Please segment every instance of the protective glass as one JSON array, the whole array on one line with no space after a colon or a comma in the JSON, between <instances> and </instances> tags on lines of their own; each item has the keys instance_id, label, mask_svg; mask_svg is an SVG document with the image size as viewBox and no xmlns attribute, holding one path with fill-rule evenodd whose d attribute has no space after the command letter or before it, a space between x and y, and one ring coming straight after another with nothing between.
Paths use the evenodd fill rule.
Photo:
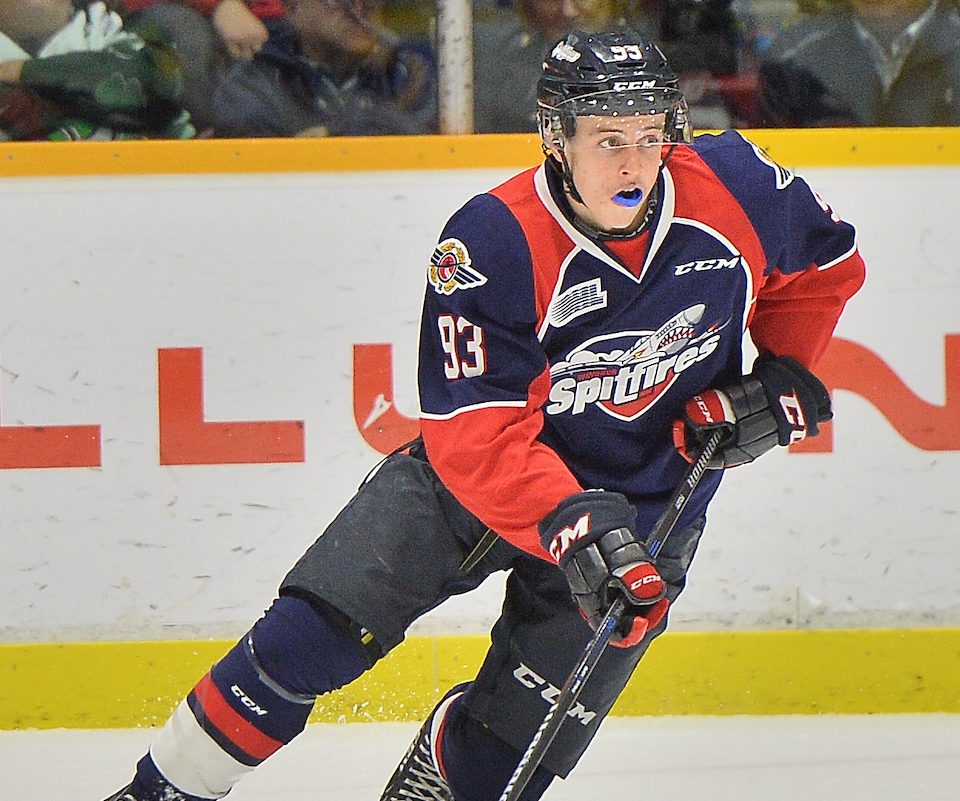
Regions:
<instances>
[{"instance_id":1,"label":"protective glass","mask_svg":"<svg viewBox=\"0 0 960 801\"><path fill-rule=\"evenodd\" d=\"M577 118L576 133L577 142L596 150L613 152L631 148L642 148L654 150L673 143L665 129L667 122L667 115L659 113L650 115L638 115L634 117L595 116L581 116Z\"/></svg>"}]
</instances>

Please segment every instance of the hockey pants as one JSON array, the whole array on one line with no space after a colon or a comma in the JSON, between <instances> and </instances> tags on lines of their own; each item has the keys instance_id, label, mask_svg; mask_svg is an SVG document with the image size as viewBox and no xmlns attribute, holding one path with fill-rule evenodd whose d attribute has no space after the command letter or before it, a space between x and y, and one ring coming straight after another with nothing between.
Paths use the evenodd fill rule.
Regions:
<instances>
[{"instance_id":1,"label":"hockey pants","mask_svg":"<svg viewBox=\"0 0 960 801\"><path fill-rule=\"evenodd\" d=\"M561 571L498 538L449 493L426 461L403 453L388 457L283 580L280 594L294 594L332 611L363 645L373 662L403 641L406 630L417 618L452 596L473 590L495 571L509 571L502 613L492 631L492 643L481 668L463 700L466 712L522 754L593 633L581 617ZM666 618L636 648L607 648L543 761L543 766L562 778L574 767L652 641L666 626ZM703 527L703 521L672 534L656 563L673 600L680 594Z\"/></svg>"}]
</instances>

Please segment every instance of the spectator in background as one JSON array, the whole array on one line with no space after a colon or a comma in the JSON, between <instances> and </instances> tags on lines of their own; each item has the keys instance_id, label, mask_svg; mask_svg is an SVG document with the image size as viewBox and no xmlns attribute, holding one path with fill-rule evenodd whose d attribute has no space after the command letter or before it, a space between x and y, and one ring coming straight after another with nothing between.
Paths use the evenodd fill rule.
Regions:
<instances>
[{"instance_id":1,"label":"spectator in background","mask_svg":"<svg viewBox=\"0 0 960 801\"><path fill-rule=\"evenodd\" d=\"M756 70L758 63L765 55L772 43L786 28L795 23L800 15L815 12L815 6L821 0L732 0L731 7L737 21L738 32L740 37L740 70Z\"/></svg>"},{"instance_id":2,"label":"spectator in background","mask_svg":"<svg viewBox=\"0 0 960 801\"><path fill-rule=\"evenodd\" d=\"M723 75L735 73L738 68L738 47L740 37L730 0L638 0L630 4L630 20L657 34L658 44L679 73L705 72Z\"/></svg>"},{"instance_id":3,"label":"spectator in background","mask_svg":"<svg viewBox=\"0 0 960 801\"><path fill-rule=\"evenodd\" d=\"M746 20L742 19L730 0L629 0L626 14L629 24L656 41L679 76L680 84L689 104L691 121L696 129L720 129L749 126L756 118L756 83L754 73L749 70L749 59L742 58L741 52L747 41Z\"/></svg>"},{"instance_id":4,"label":"spectator in background","mask_svg":"<svg viewBox=\"0 0 960 801\"><path fill-rule=\"evenodd\" d=\"M741 72L740 51L745 42L744 23L733 10L732 0L512 0L503 0L495 5L477 6L474 34L474 122L477 133L535 131L536 127L535 100L531 87L541 68L546 48L572 28L590 31L627 24L659 45L677 72L690 108L690 119L696 128L721 129L748 126L757 119L755 72Z\"/></svg>"},{"instance_id":5,"label":"spectator in background","mask_svg":"<svg viewBox=\"0 0 960 801\"><path fill-rule=\"evenodd\" d=\"M138 23L148 20L164 29L176 44L187 72L187 103L200 127L211 135L245 137L311 135L411 134L436 131L436 72L432 46L403 39L377 22L378 0L247 0L160 2L156 0L125 0L127 8L139 8Z\"/></svg>"},{"instance_id":6,"label":"spectator in background","mask_svg":"<svg viewBox=\"0 0 960 801\"><path fill-rule=\"evenodd\" d=\"M270 22L285 15L284 0L121 0L129 21L141 29L150 26L172 41L179 54L184 78L184 104L189 110L199 131L210 133L213 124L212 97L219 70L231 59L251 60L268 40Z\"/></svg>"},{"instance_id":7,"label":"spectator in background","mask_svg":"<svg viewBox=\"0 0 960 801\"><path fill-rule=\"evenodd\" d=\"M571 29L593 32L616 26L615 7L612 0L514 0L515 4L504 3L475 10L474 37L474 126L477 133L533 132L537 130L536 82L548 49Z\"/></svg>"},{"instance_id":8,"label":"spectator in background","mask_svg":"<svg viewBox=\"0 0 960 801\"><path fill-rule=\"evenodd\" d=\"M952 126L960 123L960 21L955 3L925 0L851 0L847 3L832 2L823 13L801 20L776 39L766 54L760 70L764 123L771 126L794 127L827 126Z\"/></svg>"},{"instance_id":9,"label":"spectator in background","mask_svg":"<svg viewBox=\"0 0 960 801\"><path fill-rule=\"evenodd\" d=\"M195 133L181 105L182 81L177 58L170 48L158 41L147 40L124 28L123 20L103 2L75 3L70 0L0 0L0 138L19 140L145 138L187 138Z\"/></svg>"},{"instance_id":10,"label":"spectator in background","mask_svg":"<svg viewBox=\"0 0 960 801\"><path fill-rule=\"evenodd\" d=\"M148 11L145 18L163 22L169 20L179 33L180 19L188 19L178 15L177 8L190 8L208 19L227 53L234 58L251 59L267 40L268 33L264 20L282 16L284 12L282 0L191 0L181 0L177 3L166 0L123 0L124 9L130 14Z\"/></svg>"}]
</instances>

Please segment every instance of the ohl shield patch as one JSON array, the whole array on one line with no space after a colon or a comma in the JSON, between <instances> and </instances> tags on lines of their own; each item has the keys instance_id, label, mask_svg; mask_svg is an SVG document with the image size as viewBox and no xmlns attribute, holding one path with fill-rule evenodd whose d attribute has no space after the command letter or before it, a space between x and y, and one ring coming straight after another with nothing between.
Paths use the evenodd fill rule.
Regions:
<instances>
[{"instance_id":1,"label":"ohl shield patch","mask_svg":"<svg viewBox=\"0 0 960 801\"><path fill-rule=\"evenodd\" d=\"M466 246L457 238L449 238L439 243L432 256L428 274L429 282L438 294L449 295L456 290L481 286L487 282L487 278L471 266L471 260Z\"/></svg>"}]
</instances>

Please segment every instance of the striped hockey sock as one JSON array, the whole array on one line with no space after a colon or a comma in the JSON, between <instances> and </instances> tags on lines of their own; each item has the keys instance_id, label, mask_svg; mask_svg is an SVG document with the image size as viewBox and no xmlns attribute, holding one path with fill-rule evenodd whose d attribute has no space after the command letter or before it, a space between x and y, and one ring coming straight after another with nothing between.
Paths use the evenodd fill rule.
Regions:
<instances>
[{"instance_id":1,"label":"striped hockey sock","mask_svg":"<svg viewBox=\"0 0 960 801\"><path fill-rule=\"evenodd\" d=\"M177 709L151 747L150 754L161 773L180 790L203 798L218 798L226 794L237 781L301 732L314 703L314 697L289 694L259 670L254 660L249 636L238 644L202 678Z\"/></svg>"},{"instance_id":2,"label":"striped hockey sock","mask_svg":"<svg viewBox=\"0 0 960 801\"><path fill-rule=\"evenodd\" d=\"M166 801L219 798L225 795L241 778L303 731L316 696L352 681L370 665L359 645L340 629L332 625L307 602L296 598L280 597L262 620L205 675L182 702L156 737L145 760L153 765L138 765L138 780L142 782L153 770L171 786L169 794L155 796Z\"/></svg>"}]
</instances>

